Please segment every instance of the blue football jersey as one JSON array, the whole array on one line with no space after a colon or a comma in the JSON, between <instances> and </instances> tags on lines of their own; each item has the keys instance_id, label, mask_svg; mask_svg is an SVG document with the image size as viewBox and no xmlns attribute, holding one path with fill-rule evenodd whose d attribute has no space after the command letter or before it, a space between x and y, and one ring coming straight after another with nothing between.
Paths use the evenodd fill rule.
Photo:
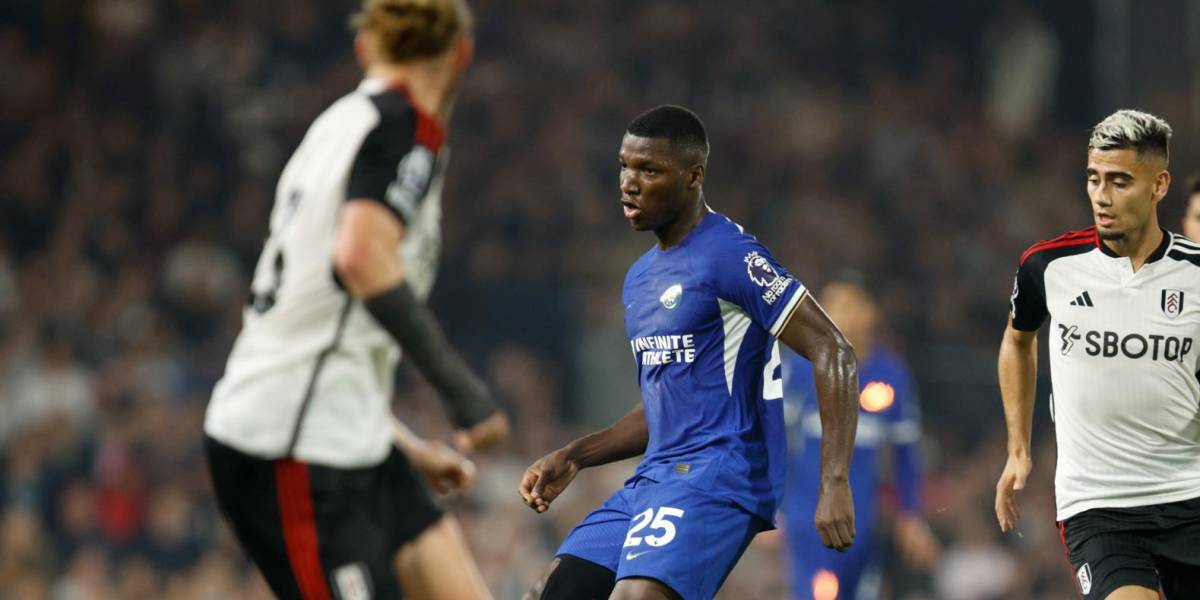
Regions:
<instances>
[{"instance_id":1,"label":"blue football jersey","mask_svg":"<svg viewBox=\"0 0 1200 600\"><path fill-rule=\"evenodd\" d=\"M878 491L885 446L891 446L892 479L898 490L901 509L919 513L921 476L919 442L921 433L919 411L910 371L902 358L877 345L859 365L860 401L858 424L850 476L860 530L873 527L877 507ZM811 363L796 354L787 352L784 361L785 394L792 465L785 511L809 518L815 509L819 487L821 424ZM816 532L805 531L812 539L816 541Z\"/></svg>"},{"instance_id":2,"label":"blue football jersey","mask_svg":"<svg viewBox=\"0 0 1200 600\"><path fill-rule=\"evenodd\" d=\"M786 437L781 400L783 393L777 336L807 292L802 283L783 269L762 244L725 216L711 211L679 245L662 251L656 244L629 268L622 294L627 332L637 365L649 436L647 451L634 476L661 482L680 478L701 489L720 494L771 524L786 481Z\"/></svg>"}]
</instances>

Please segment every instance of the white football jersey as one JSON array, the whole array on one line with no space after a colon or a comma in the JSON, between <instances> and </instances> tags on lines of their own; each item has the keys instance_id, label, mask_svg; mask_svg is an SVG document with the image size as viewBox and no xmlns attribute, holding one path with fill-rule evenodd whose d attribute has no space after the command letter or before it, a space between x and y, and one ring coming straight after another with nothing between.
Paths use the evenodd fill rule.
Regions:
<instances>
[{"instance_id":1,"label":"white football jersey","mask_svg":"<svg viewBox=\"0 0 1200 600\"><path fill-rule=\"evenodd\" d=\"M1165 231L1164 242L1136 273L1127 257L1116 256L1098 239L1094 227L1033 245L1022 257L1011 302L1014 328L1033 332L1050 316L1049 352L1052 384L1051 407L1059 450L1055 482L1058 519L1063 520L1088 509L1132 507L1173 502L1200 496L1200 345L1200 246Z\"/></svg>"},{"instance_id":2,"label":"white football jersey","mask_svg":"<svg viewBox=\"0 0 1200 600\"><path fill-rule=\"evenodd\" d=\"M209 404L204 425L206 434L243 452L265 458L293 457L306 462L344 468L376 464L386 456L393 438L390 402L394 373L401 351L390 335L340 286L333 268L333 249L341 209L347 200L364 198L384 204L405 224L405 237L397 250L404 258L406 279L419 299L426 298L432 285L440 246L440 196L447 152L441 149L444 134L441 125L412 107L405 92L380 80L366 80L354 91L335 102L315 120L281 174L270 219L270 233L256 268L243 326Z\"/></svg>"}]
</instances>

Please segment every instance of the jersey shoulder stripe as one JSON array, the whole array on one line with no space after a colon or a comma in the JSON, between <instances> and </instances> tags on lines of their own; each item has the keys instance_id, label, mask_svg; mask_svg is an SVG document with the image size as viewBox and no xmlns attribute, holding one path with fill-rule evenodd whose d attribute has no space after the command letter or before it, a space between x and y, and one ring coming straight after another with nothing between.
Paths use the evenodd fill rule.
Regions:
<instances>
[{"instance_id":1,"label":"jersey shoulder stripe","mask_svg":"<svg viewBox=\"0 0 1200 600\"><path fill-rule=\"evenodd\" d=\"M370 93L372 86L363 92L378 113L378 121L363 141L354 159L347 186L346 200L367 199L380 203L390 210L404 223L410 223L416 214L435 177L437 156L445 137L444 129L437 121L414 106L406 90L398 87L375 88L374 93Z\"/></svg>"},{"instance_id":2,"label":"jersey shoulder stripe","mask_svg":"<svg viewBox=\"0 0 1200 600\"><path fill-rule=\"evenodd\" d=\"M1171 233L1172 245L1173 243L1172 249L1183 250L1189 252L1200 252L1200 244L1193 242L1184 236L1176 233Z\"/></svg>"},{"instance_id":3,"label":"jersey shoulder stripe","mask_svg":"<svg viewBox=\"0 0 1200 600\"><path fill-rule=\"evenodd\" d=\"M1200 246L1181 235L1175 233L1171 233L1171 244L1166 256L1171 259L1190 263L1195 266L1200 267Z\"/></svg>"},{"instance_id":4,"label":"jersey shoulder stripe","mask_svg":"<svg viewBox=\"0 0 1200 600\"><path fill-rule=\"evenodd\" d=\"M1074 254L1085 245L1099 243L1094 226L1083 230L1069 232L1058 237L1037 242L1024 251L1020 259L1020 264L1024 265L1027 260L1036 254L1049 250L1061 248L1070 248L1076 251L1067 253Z\"/></svg>"},{"instance_id":5,"label":"jersey shoulder stripe","mask_svg":"<svg viewBox=\"0 0 1200 600\"><path fill-rule=\"evenodd\" d=\"M435 153L439 151L446 137L445 128L433 117L416 106L406 88L398 86L390 86L377 93L367 95L380 113L381 123L398 123L410 133L405 136L400 136L395 142L402 143L408 141L425 146Z\"/></svg>"}]
</instances>

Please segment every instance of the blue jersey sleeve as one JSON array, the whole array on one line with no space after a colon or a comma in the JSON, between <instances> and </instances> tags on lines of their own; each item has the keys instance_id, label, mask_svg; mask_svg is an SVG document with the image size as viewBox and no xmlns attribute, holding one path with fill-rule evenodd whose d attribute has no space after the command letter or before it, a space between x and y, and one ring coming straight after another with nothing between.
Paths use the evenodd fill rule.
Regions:
<instances>
[{"instance_id":1,"label":"blue jersey sleeve","mask_svg":"<svg viewBox=\"0 0 1200 600\"><path fill-rule=\"evenodd\" d=\"M733 303L745 311L753 322L774 336L778 336L796 307L807 292L805 286L779 264L761 243L747 235L732 241L718 250L715 273L717 293L720 298Z\"/></svg>"},{"instance_id":2,"label":"blue jersey sleeve","mask_svg":"<svg viewBox=\"0 0 1200 600\"><path fill-rule=\"evenodd\" d=\"M921 431L919 406L911 376L906 370L902 370L895 379L895 406L890 414L891 428L890 434L894 457L895 481L900 493L900 502L903 509L910 512L920 512L922 508L921 493L922 474L920 445Z\"/></svg>"}]
</instances>

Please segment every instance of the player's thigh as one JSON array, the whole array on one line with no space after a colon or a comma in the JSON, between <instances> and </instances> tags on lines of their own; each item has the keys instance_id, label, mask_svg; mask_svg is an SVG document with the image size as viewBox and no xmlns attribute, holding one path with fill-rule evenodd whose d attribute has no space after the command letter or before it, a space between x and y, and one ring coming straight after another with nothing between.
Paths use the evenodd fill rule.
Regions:
<instances>
[{"instance_id":1,"label":"player's thigh","mask_svg":"<svg viewBox=\"0 0 1200 600\"><path fill-rule=\"evenodd\" d=\"M615 572L596 563L568 554L555 556L546 572L533 587L523 596L523 600L607 600L614 589Z\"/></svg>"},{"instance_id":2,"label":"player's thigh","mask_svg":"<svg viewBox=\"0 0 1200 600\"><path fill-rule=\"evenodd\" d=\"M393 447L384 461L375 469L370 471L371 479L360 488L364 494L364 503L369 504L389 546L386 556L390 557L407 544L416 539L428 529L441 521L445 513L422 477L403 452Z\"/></svg>"},{"instance_id":3,"label":"player's thigh","mask_svg":"<svg viewBox=\"0 0 1200 600\"><path fill-rule=\"evenodd\" d=\"M1165 547L1158 548L1164 553L1156 561L1162 589L1167 600L1173 600L1200 597L1200 523L1172 529L1168 534L1172 541Z\"/></svg>"},{"instance_id":4,"label":"player's thigh","mask_svg":"<svg viewBox=\"0 0 1200 600\"><path fill-rule=\"evenodd\" d=\"M615 573L619 563L622 546L625 542L630 525L631 515L629 502L631 498L636 498L640 488L623 488L612 495L599 507L586 516L567 536L554 555L558 557L569 555L597 564Z\"/></svg>"},{"instance_id":5,"label":"player's thigh","mask_svg":"<svg viewBox=\"0 0 1200 600\"><path fill-rule=\"evenodd\" d=\"M1163 591L1168 600L1200 596L1200 498L1164 505L1160 517L1163 521L1164 531L1155 545L1156 562Z\"/></svg>"},{"instance_id":6,"label":"player's thigh","mask_svg":"<svg viewBox=\"0 0 1200 600\"><path fill-rule=\"evenodd\" d=\"M658 581L684 598L711 598L720 587L754 536L767 525L763 520L747 512L729 500L700 491L684 483L674 482L645 488L633 508L635 512L623 543L617 570L618 587L623 579L642 578Z\"/></svg>"},{"instance_id":7,"label":"player's thigh","mask_svg":"<svg viewBox=\"0 0 1200 600\"><path fill-rule=\"evenodd\" d=\"M1168 560L1160 560L1158 564L1161 586L1167 600L1186 599L1200 595L1200 565L1190 564ZM1200 553L1195 558L1200 561Z\"/></svg>"},{"instance_id":8,"label":"player's thigh","mask_svg":"<svg viewBox=\"0 0 1200 600\"><path fill-rule=\"evenodd\" d=\"M397 599L401 597L401 585L394 564L395 557L405 545L415 540L442 518L443 513L417 472L398 449L392 448L379 464L363 468L341 469L312 466L309 472L319 544L320 565L338 600Z\"/></svg>"},{"instance_id":9,"label":"player's thigh","mask_svg":"<svg viewBox=\"0 0 1200 600\"><path fill-rule=\"evenodd\" d=\"M285 600L302 597L290 563L281 514L279 497L276 487L276 470L273 461L251 457L206 437L205 452L214 494L218 507L241 545L251 560L260 570L275 596Z\"/></svg>"},{"instance_id":10,"label":"player's thigh","mask_svg":"<svg viewBox=\"0 0 1200 600\"><path fill-rule=\"evenodd\" d=\"M526 600L567 600L582 598L602 600L608 598L613 588L620 552L629 527L630 519L628 500L637 493L635 488L626 488L616 491L600 506L584 518L565 538L546 572L525 596Z\"/></svg>"},{"instance_id":11,"label":"player's thigh","mask_svg":"<svg viewBox=\"0 0 1200 600\"><path fill-rule=\"evenodd\" d=\"M1063 535L1068 548L1068 557L1074 571L1076 587L1085 598L1106 598L1121 588L1132 587L1153 590L1158 588L1159 580L1149 538L1141 531L1106 531L1102 529L1121 527L1118 522L1105 523L1102 527L1097 527L1093 515L1080 521L1073 517L1064 523Z\"/></svg>"},{"instance_id":12,"label":"player's thigh","mask_svg":"<svg viewBox=\"0 0 1200 600\"><path fill-rule=\"evenodd\" d=\"M404 594L408 597L432 600L489 600L491 596L471 554L465 538L455 519L450 516L445 516L401 548L396 554L394 563Z\"/></svg>"},{"instance_id":13,"label":"player's thigh","mask_svg":"<svg viewBox=\"0 0 1200 600\"><path fill-rule=\"evenodd\" d=\"M617 584L608 600L681 600L681 596L668 586L657 580L640 577L633 577L620 580Z\"/></svg>"},{"instance_id":14,"label":"player's thigh","mask_svg":"<svg viewBox=\"0 0 1200 600\"><path fill-rule=\"evenodd\" d=\"M352 586L361 573L375 593L370 598L400 598L403 585L420 587L437 580L442 571L426 560L403 559L405 548L416 547L432 556L449 555L471 557L456 523L443 519L444 512L415 468L401 451L393 447L381 463L369 468L339 471L345 502L336 509L341 518L337 544L328 551L338 555L330 560L343 568L341 580ZM478 575L473 563L463 562L463 568L472 567L471 573ZM423 597L404 588L405 597ZM334 583L340 583L335 571Z\"/></svg>"},{"instance_id":15,"label":"player's thigh","mask_svg":"<svg viewBox=\"0 0 1200 600\"><path fill-rule=\"evenodd\" d=\"M1159 594L1156 590L1141 586L1130 585L1120 587L1114 590L1102 599L1104 600L1159 600ZM1170 596L1166 596L1168 600L1172 600Z\"/></svg>"},{"instance_id":16,"label":"player's thigh","mask_svg":"<svg viewBox=\"0 0 1200 600\"><path fill-rule=\"evenodd\" d=\"M399 582L391 568L391 559L395 548L370 496L378 492L375 469L339 469L311 466L308 475L311 488L317 562L310 567L321 571L332 592L332 597L342 600L378 600L397 599L401 597ZM297 545L303 546L305 541L297 535Z\"/></svg>"}]
</instances>

